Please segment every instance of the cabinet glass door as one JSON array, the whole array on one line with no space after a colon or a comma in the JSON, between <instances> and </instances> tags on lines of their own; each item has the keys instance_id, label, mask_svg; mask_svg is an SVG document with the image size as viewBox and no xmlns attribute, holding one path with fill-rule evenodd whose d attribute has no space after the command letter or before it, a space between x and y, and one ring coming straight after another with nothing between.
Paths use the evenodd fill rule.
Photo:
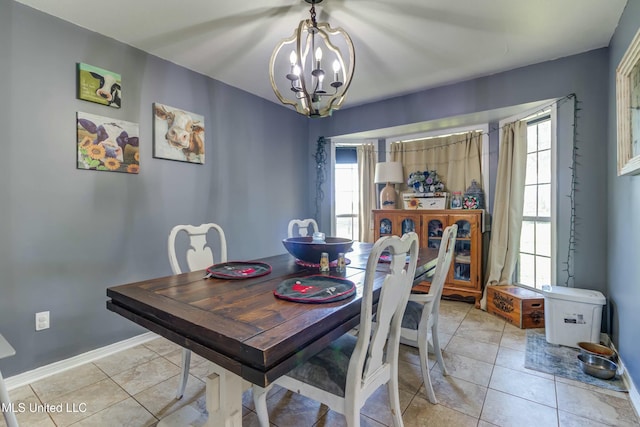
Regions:
<instances>
[{"instance_id":1,"label":"cabinet glass door","mask_svg":"<svg viewBox=\"0 0 640 427\"><path fill-rule=\"evenodd\" d=\"M416 228L414 219L410 218L404 218L401 223L402 235L409 232L415 232Z\"/></svg>"},{"instance_id":2,"label":"cabinet glass door","mask_svg":"<svg viewBox=\"0 0 640 427\"><path fill-rule=\"evenodd\" d=\"M380 236L392 235L393 233L393 229L392 222L390 219L386 218L382 218L380 221L379 226L379 232Z\"/></svg>"},{"instance_id":3,"label":"cabinet glass door","mask_svg":"<svg viewBox=\"0 0 640 427\"><path fill-rule=\"evenodd\" d=\"M455 249L453 256L452 274L453 274L452 280L458 284L471 284L474 273L472 270L473 251L471 238L472 234L472 224L466 220L459 220L454 223L458 225L458 228Z\"/></svg>"},{"instance_id":4,"label":"cabinet glass door","mask_svg":"<svg viewBox=\"0 0 640 427\"><path fill-rule=\"evenodd\" d=\"M437 249L439 249L442 237L443 231L446 225L443 219L438 218L428 219L426 228L427 238L427 247Z\"/></svg>"}]
</instances>

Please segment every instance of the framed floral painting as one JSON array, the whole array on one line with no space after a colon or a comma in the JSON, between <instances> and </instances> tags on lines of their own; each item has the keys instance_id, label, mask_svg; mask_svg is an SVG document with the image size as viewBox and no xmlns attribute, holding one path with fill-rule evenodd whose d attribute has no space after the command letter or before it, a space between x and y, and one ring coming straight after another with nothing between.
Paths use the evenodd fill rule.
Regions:
<instances>
[{"instance_id":1,"label":"framed floral painting","mask_svg":"<svg viewBox=\"0 0 640 427\"><path fill-rule=\"evenodd\" d=\"M638 30L616 70L616 96L617 118L617 167L618 175L640 175L640 30Z\"/></svg>"},{"instance_id":2,"label":"framed floral painting","mask_svg":"<svg viewBox=\"0 0 640 427\"><path fill-rule=\"evenodd\" d=\"M120 172L135 174L139 173L139 128L138 124L95 115L87 113L77 112L77 168L90 170Z\"/></svg>"}]
</instances>

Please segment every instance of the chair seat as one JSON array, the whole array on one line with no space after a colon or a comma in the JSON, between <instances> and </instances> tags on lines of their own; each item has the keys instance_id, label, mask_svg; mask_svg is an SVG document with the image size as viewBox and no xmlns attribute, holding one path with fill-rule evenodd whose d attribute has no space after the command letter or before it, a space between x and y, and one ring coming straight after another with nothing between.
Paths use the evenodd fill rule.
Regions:
<instances>
[{"instance_id":1,"label":"chair seat","mask_svg":"<svg viewBox=\"0 0 640 427\"><path fill-rule=\"evenodd\" d=\"M350 334L345 334L334 341L326 348L301 365L295 368L286 375L341 397L345 397L345 392L347 372L349 364L349 360L355 348L358 338Z\"/></svg>"},{"instance_id":2,"label":"chair seat","mask_svg":"<svg viewBox=\"0 0 640 427\"><path fill-rule=\"evenodd\" d=\"M414 301L408 301L402 321L401 327L407 329L413 330L417 330L422 317L422 313L424 305Z\"/></svg>"}]
</instances>

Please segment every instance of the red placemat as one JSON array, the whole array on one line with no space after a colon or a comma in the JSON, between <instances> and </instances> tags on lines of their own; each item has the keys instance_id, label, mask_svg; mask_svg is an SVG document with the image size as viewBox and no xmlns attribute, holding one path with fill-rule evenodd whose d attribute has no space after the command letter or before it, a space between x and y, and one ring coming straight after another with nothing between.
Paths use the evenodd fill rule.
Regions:
<instances>
[{"instance_id":1,"label":"red placemat","mask_svg":"<svg viewBox=\"0 0 640 427\"><path fill-rule=\"evenodd\" d=\"M271 266L268 264L260 262L241 262L237 261L235 262L229 262L216 264L207 268L208 277L224 279L243 279L257 277L271 273Z\"/></svg>"},{"instance_id":2,"label":"red placemat","mask_svg":"<svg viewBox=\"0 0 640 427\"><path fill-rule=\"evenodd\" d=\"M274 295L278 298L294 302L309 303L327 303L342 300L353 296L356 292L356 286L352 281L342 278L332 276L320 275L315 275L302 278L293 278L282 281L274 291Z\"/></svg>"}]
</instances>

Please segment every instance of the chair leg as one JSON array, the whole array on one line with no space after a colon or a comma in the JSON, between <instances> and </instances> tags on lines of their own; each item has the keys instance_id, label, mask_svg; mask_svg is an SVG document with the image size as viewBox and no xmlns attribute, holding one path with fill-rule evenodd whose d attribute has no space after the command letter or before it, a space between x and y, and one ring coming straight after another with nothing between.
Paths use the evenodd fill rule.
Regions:
<instances>
[{"instance_id":1,"label":"chair leg","mask_svg":"<svg viewBox=\"0 0 640 427\"><path fill-rule=\"evenodd\" d=\"M18 423L15 414L13 410L14 409L12 405L1 373L0 374L0 402L2 403L3 409L6 409L6 411L3 410L3 414L8 427L18 427Z\"/></svg>"},{"instance_id":2,"label":"chair leg","mask_svg":"<svg viewBox=\"0 0 640 427\"><path fill-rule=\"evenodd\" d=\"M444 376L449 376L448 372L444 363L442 352L439 341L438 330L438 322L434 318L434 322L431 329L431 333L434 352L436 356L437 362Z\"/></svg>"},{"instance_id":3,"label":"chair leg","mask_svg":"<svg viewBox=\"0 0 640 427\"><path fill-rule=\"evenodd\" d=\"M388 391L389 397L389 403L392 411L394 426L397 427L403 427L402 412L399 399L398 379L397 370L395 370L395 373L392 373L390 380L387 384Z\"/></svg>"},{"instance_id":4,"label":"chair leg","mask_svg":"<svg viewBox=\"0 0 640 427\"><path fill-rule=\"evenodd\" d=\"M419 353L421 364L421 368L424 384L424 385L428 400L433 404L437 404L437 400L432 385L430 377L428 359L428 328L419 328L418 335L418 341Z\"/></svg>"},{"instance_id":5,"label":"chair leg","mask_svg":"<svg viewBox=\"0 0 640 427\"><path fill-rule=\"evenodd\" d=\"M260 427L269 427L269 416L266 401L267 394L271 387L263 388L257 385L253 385L252 390L255 409L257 415L259 420Z\"/></svg>"},{"instance_id":6,"label":"chair leg","mask_svg":"<svg viewBox=\"0 0 640 427\"><path fill-rule=\"evenodd\" d=\"M189 374L191 351L183 347L182 354L182 369L181 376L176 395L176 399L182 399L186 386Z\"/></svg>"}]
</instances>

